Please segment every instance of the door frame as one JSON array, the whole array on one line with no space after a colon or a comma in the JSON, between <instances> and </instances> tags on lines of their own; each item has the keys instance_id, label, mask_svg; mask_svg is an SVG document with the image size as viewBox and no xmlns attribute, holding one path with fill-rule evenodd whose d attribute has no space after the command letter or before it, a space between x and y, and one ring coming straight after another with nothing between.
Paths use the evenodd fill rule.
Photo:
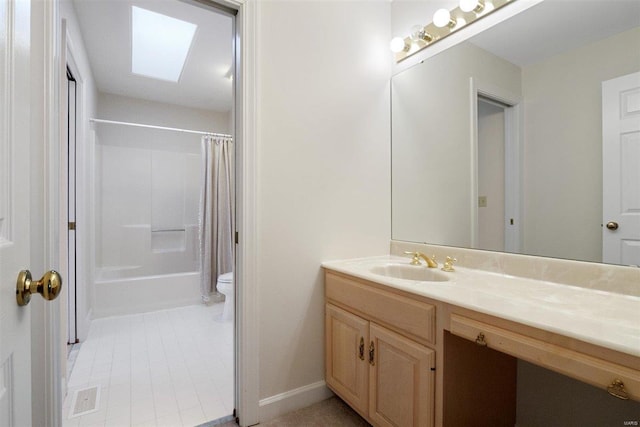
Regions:
<instances>
[{"instance_id":1,"label":"door frame","mask_svg":"<svg viewBox=\"0 0 640 427\"><path fill-rule=\"evenodd\" d=\"M64 152L67 144L62 144L60 113L65 110L63 103L67 101L60 96L61 88L66 75L61 73L61 61L66 64L61 57L62 40L60 36L65 29L63 24L59 21L58 1L42 2L43 34L42 45L44 61L44 92L39 100L43 101L43 121L42 126L44 162L44 230L44 267L58 270L64 278L66 274L66 249L67 245L66 232L61 239L62 222L66 220L66 190L61 191L61 185L66 185L66 156ZM44 390L45 418L53 426L60 426L62 415L63 389L65 385L62 361L66 355L66 338L62 333L62 314L65 308L60 299L52 304L43 304L44 323L43 328L43 341L34 344L31 352L44 352L44 363L35 367L35 375L43 379ZM38 236L31 236L32 240L31 244L38 244ZM32 362L39 359L32 356ZM43 344L43 349L38 344Z\"/></svg>"},{"instance_id":2,"label":"door frame","mask_svg":"<svg viewBox=\"0 0 640 427\"><path fill-rule=\"evenodd\" d=\"M523 183L522 176L523 144L524 138L522 97L495 85L484 82L470 76L470 134L471 154L470 163L471 198L470 203L471 247L476 249L478 245L478 114L477 102L479 97L494 100L506 106L504 111L505 115L505 216L504 220L505 228L505 252L521 253L522 247L522 234L523 230L522 221Z\"/></svg>"},{"instance_id":3,"label":"door frame","mask_svg":"<svg viewBox=\"0 0 640 427\"><path fill-rule=\"evenodd\" d=\"M236 99L234 117L237 153L236 227L240 238L236 248L236 347L236 415L243 427L259 423L259 349L258 322L257 249L257 77L256 68L257 46L258 2L247 0L210 0L236 10L236 71ZM62 79L61 71L66 65L66 48L63 37L66 33L65 24L60 20L58 0L43 2L44 94L44 138L45 198L44 231L45 263L56 267L63 272L66 264L66 239L61 238L62 231L66 229L66 191L62 186L66 169L60 112L64 111L60 94ZM62 308L56 304L44 304L45 326L43 348L34 345L33 352L44 352L46 364L33 367L45 380L45 416L52 426L60 426L62 422L62 404L64 397L63 361L66 354L66 342L61 333ZM208 3L208 0L192 0Z\"/></svg>"}]
</instances>

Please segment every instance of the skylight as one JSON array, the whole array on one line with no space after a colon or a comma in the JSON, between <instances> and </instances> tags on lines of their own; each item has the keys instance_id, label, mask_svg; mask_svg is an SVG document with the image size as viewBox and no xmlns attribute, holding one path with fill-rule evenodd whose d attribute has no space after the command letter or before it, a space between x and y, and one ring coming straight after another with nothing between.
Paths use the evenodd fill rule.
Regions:
<instances>
[{"instance_id":1,"label":"skylight","mask_svg":"<svg viewBox=\"0 0 640 427\"><path fill-rule=\"evenodd\" d=\"M197 25L134 6L132 6L132 73L145 76L175 82L179 81L196 29Z\"/></svg>"}]
</instances>

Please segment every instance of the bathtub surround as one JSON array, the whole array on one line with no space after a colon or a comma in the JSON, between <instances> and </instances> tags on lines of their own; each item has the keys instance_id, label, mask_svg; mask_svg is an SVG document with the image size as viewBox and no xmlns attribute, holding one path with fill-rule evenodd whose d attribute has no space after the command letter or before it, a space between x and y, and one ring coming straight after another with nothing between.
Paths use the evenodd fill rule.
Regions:
<instances>
[{"instance_id":1,"label":"bathtub surround","mask_svg":"<svg viewBox=\"0 0 640 427\"><path fill-rule=\"evenodd\" d=\"M175 144L198 144L199 137L191 135L163 135L163 132L143 129L124 129L119 125L96 125L96 137L98 142L97 175L98 186L97 191L99 219L99 238L97 242L97 263L96 280L108 278L109 272L120 269L123 276L138 277L182 272L197 271L198 213L198 196L200 188L200 159L198 155L186 152L135 147L138 140L151 139L162 145L175 138ZM115 142L119 144L129 142L131 146L111 145Z\"/></svg>"},{"instance_id":2,"label":"bathtub surround","mask_svg":"<svg viewBox=\"0 0 640 427\"><path fill-rule=\"evenodd\" d=\"M218 300L223 298L216 288L218 276L232 271L234 263L233 251L234 217L234 187L233 183L234 173L233 140L229 138L218 136L202 136L201 141L202 153L201 151L202 172L199 207L199 233L200 289L202 301L207 304L211 299Z\"/></svg>"},{"instance_id":3,"label":"bathtub surround","mask_svg":"<svg viewBox=\"0 0 640 427\"><path fill-rule=\"evenodd\" d=\"M199 137L192 135L173 135L163 131L132 128L119 125L96 124L97 151L96 190L98 221L98 238L96 242L96 270L93 284L95 300L93 306L94 317L137 312L137 309L157 309L195 303L199 294L197 277L198 273L198 250L199 230L197 217L200 182L200 160L198 154L180 151L181 145L189 144L198 145ZM167 150L136 147L137 141L154 141ZM123 301L123 294L129 297Z\"/></svg>"},{"instance_id":4,"label":"bathtub surround","mask_svg":"<svg viewBox=\"0 0 640 427\"><path fill-rule=\"evenodd\" d=\"M200 239L199 226L199 209L200 191L203 178L201 160L201 138L197 135L173 131L103 123L94 123L96 148L95 171L97 226L95 279L92 284L94 317L108 316L180 306L197 303L200 297L199 252ZM110 120L182 128L228 132L229 114L219 113L108 94L99 94L97 116ZM121 294L130 296L126 301L121 301Z\"/></svg>"}]
</instances>

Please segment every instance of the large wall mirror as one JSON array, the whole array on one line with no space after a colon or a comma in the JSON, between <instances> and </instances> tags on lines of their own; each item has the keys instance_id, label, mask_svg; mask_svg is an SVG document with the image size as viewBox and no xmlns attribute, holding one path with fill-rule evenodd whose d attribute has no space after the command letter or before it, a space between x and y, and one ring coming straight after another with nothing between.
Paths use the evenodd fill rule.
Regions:
<instances>
[{"instance_id":1,"label":"large wall mirror","mask_svg":"<svg viewBox=\"0 0 640 427\"><path fill-rule=\"evenodd\" d=\"M636 0L546 0L392 77L392 238L398 240L502 251L587 261L631 265L640 265L640 3Z\"/></svg>"}]
</instances>

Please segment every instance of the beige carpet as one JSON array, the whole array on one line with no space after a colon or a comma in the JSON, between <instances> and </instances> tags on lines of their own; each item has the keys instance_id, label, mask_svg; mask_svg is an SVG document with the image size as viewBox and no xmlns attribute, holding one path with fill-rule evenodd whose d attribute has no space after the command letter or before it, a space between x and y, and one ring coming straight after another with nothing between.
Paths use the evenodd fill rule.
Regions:
<instances>
[{"instance_id":1,"label":"beige carpet","mask_svg":"<svg viewBox=\"0 0 640 427\"><path fill-rule=\"evenodd\" d=\"M370 427L368 423L340 399L334 397L308 407L287 414L281 417L266 423L258 424L262 427L353 427ZM237 423L232 422L220 425L220 427L237 427Z\"/></svg>"}]
</instances>

